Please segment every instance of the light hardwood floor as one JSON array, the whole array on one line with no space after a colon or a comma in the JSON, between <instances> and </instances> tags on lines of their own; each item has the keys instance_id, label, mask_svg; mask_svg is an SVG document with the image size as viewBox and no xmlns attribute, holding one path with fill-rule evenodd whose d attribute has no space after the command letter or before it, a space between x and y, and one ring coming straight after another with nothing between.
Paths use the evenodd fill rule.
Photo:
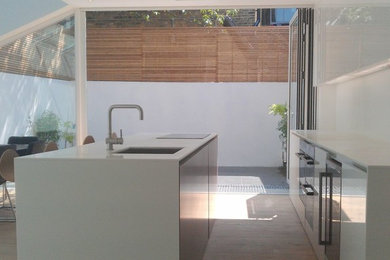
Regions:
<instances>
[{"instance_id":1,"label":"light hardwood floor","mask_svg":"<svg viewBox=\"0 0 390 260\"><path fill-rule=\"evenodd\" d=\"M15 260L17 259L16 254L16 224L11 222L0 222L0 260Z\"/></svg>"},{"instance_id":2,"label":"light hardwood floor","mask_svg":"<svg viewBox=\"0 0 390 260\"><path fill-rule=\"evenodd\" d=\"M217 194L217 220L207 248L204 260L286 260L305 259L309 260L316 259L308 240L299 221L294 209L287 195L224 194ZM16 259L16 223L0 222L0 260L12 260Z\"/></svg>"},{"instance_id":3,"label":"light hardwood floor","mask_svg":"<svg viewBox=\"0 0 390 260\"><path fill-rule=\"evenodd\" d=\"M217 214L219 219L216 222L208 244L204 260L299 260L311 260L316 259L315 255L307 238L288 196L289 195L264 195L231 194L227 195L218 195L217 202Z\"/></svg>"}]
</instances>

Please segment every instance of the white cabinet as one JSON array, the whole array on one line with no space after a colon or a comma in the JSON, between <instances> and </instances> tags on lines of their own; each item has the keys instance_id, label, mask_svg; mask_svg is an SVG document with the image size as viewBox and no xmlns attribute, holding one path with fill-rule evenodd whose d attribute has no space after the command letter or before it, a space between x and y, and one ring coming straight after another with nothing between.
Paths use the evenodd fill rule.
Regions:
<instances>
[{"instance_id":1,"label":"white cabinet","mask_svg":"<svg viewBox=\"0 0 390 260\"><path fill-rule=\"evenodd\" d=\"M366 259L365 253L366 251L366 207L367 185L367 172L359 167L344 161L342 165L342 192L341 205L342 211L341 211L340 256L342 260L362 260Z\"/></svg>"},{"instance_id":2,"label":"white cabinet","mask_svg":"<svg viewBox=\"0 0 390 260\"><path fill-rule=\"evenodd\" d=\"M336 157L342 164L341 197L340 253L340 259L345 260L361 260L366 259L366 248L365 244L366 236L366 207L367 185L367 172L363 169L349 160L331 153L332 157ZM325 214L320 212L319 201L324 198L320 198L320 179L321 173L327 172L327 160L330 156L328 151L315 145L314 189L315 191L313 197L314 203L306 206L313 207L313 222L310 226L305 217L305 209L303 204L299 198L299 157L295 155L299 152L300 138L291 134L290 144L290 164L289 168L290 172L290 197L299 216L302 224L315 252L318 259L327 259L325 255L325 246L319 243L320 228L323 234L325 229L324 222L319 219Z\"/></svg>"},{"instance_id":3,"label":"white cabinet","mask_svg":"<svg viewBox=\"0 0 390 260\"><path fill-rule=\"evenodd\" d=\"M390 180L390 167L386 166L368 166L367 173L367 189L366 212L366 259L369 260L373 259L378 260L386 260L390 259L390 227L389 223L390 217L390 190L389 186Z\"/></svg>"},{"instance_id":4,"label":"white cabinet","mask_svg":"<svg viewBox=\"0 0 390 260\"><path fill-rule=\"evenodd\" d=\"M290 182L291 186L290 197L298 213L302 212L301 206L297 201L297 192L298 182L296 178L299 174L297 167L298 159L294 158L300 138L315 145L315 161L314 186L317 190L321 190L323 194L332 194L326 198L322 194L323 201L329 201L326 204L322 203L322 211L314 209L314 224L312 230L308 229L307 222L301 220L307 234L320 260L328 259L325 254L329 256L328 252L339 252L335 259L348 260L385 260L390 259L390 205L389 201L390 195L389 185L390 181L390 147L388 143L379 142L360 136L344 135L315 131L294 131L291 136L290 170L291 178ZM315 235L318 229L326 231L321 234L331 234L323 240L326 244L325 253L318 245ZM329 246L336 245L334 237L336 230L340 230L340 249L328 251ZM318 177L320 172L326 185L321 189L317 188L319 181ZM318 211L323 213L319 217L326 223L315 225ZM337 161L338 168L334 166ZM322 250L317 250L318 246ZM331 257L336 255L331 253Z\"/></svg>"},{"instance_id":5,"label":"white cabinet","mask_svg":"<svg viewBox=\"0 0 390 260\"><path fill-rule=\"evenodd\" d=\"M290 134L290 139L289 162L289 171L290 185L289 192L290 198L302 223L304 223L305 219L305 215L304 208L303 204L299 197L300 190L299 179L299 163L300 159L297 155L300 149L299 144L299 139L295 134Z\"/></svg>"},{"instance_id":6,"label":"white cabinet","mask_svg":"<svg viewBox=\"0 0 390 260\"><path fill-rule=\"evenodd\" d=\"M319 259L324 259L324 246L319 244L319 220L320 216L319 209L319 179L320 173L326 171L326 167L327 151L316 147L314 153L314 188L313 186L314 194L311 196L306 198L306 209L300 198L300 184L299 180L300 162L301 159L297 155L300 151L300 138L292 134L290 138L290 159L289 163L290 185L290 198L295 208L304 229L307 235L318 258ZM309 211L312 215L311 223L307 222L306 215ZM311 203L307 202L310 197Z\"/></svg>"},{"instance_id":7,"label":"white cabinet","mask_svg":"<svg viewBox=\"0 0 390 260\"><path fill-rule=\"evenodd\" d=\"M390 10L390 6L366 6L361 8L351 7L333 7L326 7L316 8L315 13L315 51L314 55L315 73L314 77L315 81L315 85L326 82L344 75L388 59L390 56L390 49L388 46L390 39L390 29L389 31L390 18L389 14Z\"/></svg>"}]
</instances>

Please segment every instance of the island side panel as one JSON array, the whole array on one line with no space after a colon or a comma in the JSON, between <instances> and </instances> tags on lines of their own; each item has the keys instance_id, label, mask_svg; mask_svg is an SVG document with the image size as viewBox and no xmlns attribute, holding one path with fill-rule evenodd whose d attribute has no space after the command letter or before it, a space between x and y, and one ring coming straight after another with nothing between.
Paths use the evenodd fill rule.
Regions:
<instances>
[{"instance_id":1,"label":"island side panel","mask_svg":"<svg viewBox=\"0 0 390 260\"><path fill-rule=\"evenodd\" d=\"M181 162L180 169L180 260L202 260L207 246L208 238L208 172L209 174L208 165L209 158L208 147L207 145L195 154L185 160L185 162Z\"/></svg>"},{"instance_id":2,"label":"island side panel","mask_svg":"<svg viewBox=\"0 0 390 260\"><path fill-rule=\"evenodd\" d=\"M179 178L178 163L172 160L127 160L113 159L99 160L18 158L16 162L16 168L17 238L17 252L19 260L42 259L91 259L95 260L102 259L172 260L179 259Z\"/></svg>"},{"instance_id":3,"label":"island side panel","mask_svg":"<svg viewBox=\"0 0 390 260\"><path fill-rule=\"evenodd\" d=\"M389 223L390 217L390 202L389 204L390 192L389 186L390 180L390 167L370 166L368 167L367 190L366 221L366 260L377 259L387 259L390 254L390 227Z\"/></svg>"},{"instance_id":4,"label":"island side panel","mask_svg":"<svg viewBox=\"0 0 390 260\"><path fill-rule=\"evenodd\" d=\"M211 234L216 218L216 197L217 193L218 171L218 137L216 137L210 142L208 146L209 148L209 168L208 166L209 172L209 236L210 238Z\"/></svg>"}]
</instances>

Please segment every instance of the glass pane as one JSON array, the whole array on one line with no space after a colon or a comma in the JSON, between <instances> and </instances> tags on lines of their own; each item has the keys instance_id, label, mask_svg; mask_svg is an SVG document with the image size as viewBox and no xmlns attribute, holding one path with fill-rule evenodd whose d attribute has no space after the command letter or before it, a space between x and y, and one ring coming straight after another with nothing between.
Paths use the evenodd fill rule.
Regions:
<instances>
[{"instance_id":1,"label":"glass pane","mask_svg":"<svg viewBox=\"0 0 390 260\"><path fill-rule=\"evenodd\" d=\"M114 111L112 128L117 134L122 128L124 136L145 132L165 134L196 133L201 134L212 133L219 133L219 164L228 167L275 167L283 165L283 139L279 137L284 133L284 123L281 130L277 129L279 121L283 123L281 115L269 115L269 107L274 104L285 105L288 99L288 52L289 26L254 26L256 9L239 11L237 15L231 17L237 26L227 26L220 22L212 22L213 26L208 26L207 17L200 17L204 24L197 24L187 19L188 24L183 24L184 17L177 11L168 11L154 15L153 11L149 12L87 12L87 58L88 80L87 84L88 110L94 112L88 114L88 132L98 141L107 138L107 120L101 120L102 115L106 115L110 105L127 103L140 105L145 110L145 120L139 121L137 112L125 110ZM246 18L248 13L250 23L240 22ZM197 10L198 16L207 11Z\"/></svg>"},{"instance_id":2,"label":"glass pane","mask_svg":"<svg viewBox=\"0 0 390 260\"><path fill-rule=\"evenodd\" d=\"M61 147L73 145L73 139L75 131L75 62L74 17L70 17L45 28L31 33L0 48L0 103L2 110L0 117L0 144L6 144L10 136L38 136L42 142L55 141Z\"/></svg>"},{"instance_id":3,"label":"glass pane","mask_svg":"<svg viewBox=\"0 0 390 260\"><path fill-rule=\"evenodd\" d=\"M279 9L275 9L275 18L273 22L274 22L277 24L288 24L291 19L296 11L296 8L277 8Z\"/></svg>"}]
</instances>

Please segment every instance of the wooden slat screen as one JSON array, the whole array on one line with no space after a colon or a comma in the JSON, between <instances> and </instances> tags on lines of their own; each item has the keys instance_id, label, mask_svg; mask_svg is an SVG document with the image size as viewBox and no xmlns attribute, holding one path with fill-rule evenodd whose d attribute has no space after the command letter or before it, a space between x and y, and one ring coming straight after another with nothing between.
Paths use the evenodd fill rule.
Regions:
<instances>
[{"instance_id":1,"label":"wooden slat screen","mask_svg":"<svg viewBox=\"0 0 390 260\"><path fill-rule=\"evenodd\" d=\"M224 27L204 28L200 27L162 28L139 27L123 28L87 28L87 63L88 81L136 81L159 82L287 82L288 54L288 27L281 26L279 27Z\"/></svg>"}]
</instances>

